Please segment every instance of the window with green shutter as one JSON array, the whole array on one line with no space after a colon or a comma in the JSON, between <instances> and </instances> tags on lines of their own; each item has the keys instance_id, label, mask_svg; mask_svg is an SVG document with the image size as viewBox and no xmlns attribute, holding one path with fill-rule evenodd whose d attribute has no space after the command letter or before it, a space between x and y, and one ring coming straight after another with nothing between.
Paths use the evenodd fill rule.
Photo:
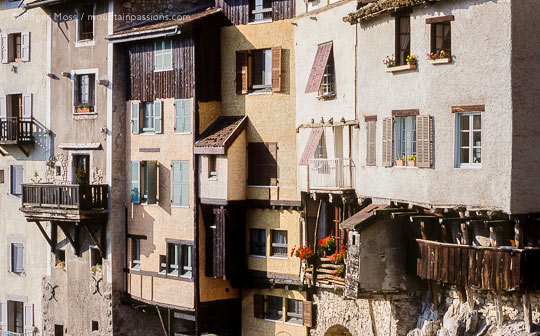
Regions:
<instances>
[{"instance_id":1,"label":"window with green shutter","mask_svg":"<svg viewBox=\"0 0 540 336\"><path fill-rule=\"evenodd\" d=\"M157 177L158 161L132 161L131 166L131 197L132 203L156 204L158 200L158 190Z\"/></svg>"},{"instance_id":2,"label":"window with green shutter","mask_svg":"<svg viewBox=\"0 0 540 336\"><path fill-rule=\"evenodd\" d=\"M189 206L189 161L172 161L172 204L175 206Z\"/></svg>"},{"instance_id":3,"label":"window with green shutter","mask_svg":"<svg viewBox=\"0 0 540 336\"><path fill-rule=\"evenodd\" d=\"M140 123L139 119L140 113L140 103L138 102L132 102L132 134L139 134L140 130Z\"/></svg>"},{"instance_id":4,"label":"window with green shutter","mask_svg":"<svg viewBox=\"0 0 540 336\"><path fill-rule=\"evenodd\" d=\"M161 40L155 42L154 46L154 50L155 62L154 67L155 71L159 71L172 70L173 68L173 51L172 44L173 46L172 40Z\"/></svg>"},{"instance_id":5,"label":"window with green shutter","mask_svg":"<svg viewBox=\"0 0 540 336\"><path fill-rule=\"evenodd\" d=\"M175 133L187 133L191 132L191 99L177 99L175 102Z\"/></svg>"},{"instance_id":6,"label":"window with green shutter","mask_svg":"<svg viewBox=\"0 0 540 336\"><path fill-rule=\"evenodd\" d=\"M131 203L133 203L137 204L141 202L141 186L140 188L141 183L140 178L141 166L141 162L139 161L131 161Z\"/></svg>"}]
</instances>

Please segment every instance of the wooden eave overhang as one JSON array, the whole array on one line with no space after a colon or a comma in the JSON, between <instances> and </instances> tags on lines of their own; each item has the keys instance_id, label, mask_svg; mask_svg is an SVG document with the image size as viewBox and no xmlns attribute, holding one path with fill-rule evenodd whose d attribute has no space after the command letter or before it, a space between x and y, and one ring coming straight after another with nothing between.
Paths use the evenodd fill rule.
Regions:
<instances>
[{"instance_id":1,"label":"wooden eave overhang","mask_svg":"<svg viewBox=\"0 0 540 336\"><path fill-rule=\"evenodd\" d=\"M23 6L25 9L29 9L47 6L50 6L62 3L71 2L75 2L72 0L37 0L30 3L28 3Z\"/></svg>"},{"instance_id":2,"label":"wooden eave overhang","mask_svg":"<svg viewBox=\"0 0 540 336\"><path fill-rule=\"evenodd\" d=\"M343 18L343 21L352 24L356 24L361 22L381 15L388 12L395 12L419 6L427 6L436 3L448 1L449 0L379 0L377 1L373 1L365 4L356 11Z\"/></svg>"}]
</instances>

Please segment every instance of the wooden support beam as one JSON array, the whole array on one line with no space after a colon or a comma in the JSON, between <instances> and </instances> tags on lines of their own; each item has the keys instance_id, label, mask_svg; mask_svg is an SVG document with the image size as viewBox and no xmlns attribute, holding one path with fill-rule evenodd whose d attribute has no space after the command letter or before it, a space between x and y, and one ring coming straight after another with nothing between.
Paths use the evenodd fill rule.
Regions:
<instances>
[{"instance_id":1,"label":"wooden support beam","mask_svg":"<svg viewBox=\"0 0 540 336\"><path fill-rule=\"evenodd\" d=\"M21 151L26 157L29 157L30 155L29 151L27 151L18 141L17 144L18 147Z\"/></svg>"},{"instance_id":2,"label":"wooden support beam","mask_svg":"<svg viewBox=\"0 0 540 336\"><path fill-rule=\"evenodd\" d=\"M525 328L527 333L531 333L533 324L532 319L531 308L530 295L528 291L525 291L522 296L522 301L523 305L524 315Z\"/></svg>"},{"instance_id":3,"label":"wooden support beam","mask_svg":"<svg viewBox=\"0 0 540 336\"><path fill-rule=\"evenodd\" d=\"M50 238L43 227L39 221L33 221L37 224L38 228L47 241L51 248L51 252L54 252L56 248L56 243L53 243L52 239Z\"/></svg>"},{"instance_id":4,"label":"wooden support beam","mask_svg":"<svg viewBox=\"0 0 540 336\"><path fill-rule=\"evenodd\" d=\"M54 243L54 248L51 248L51 252L54 253L56 253L56 249L58 242L58 228L57 223L53 222L51 222L51 238L53 245Z\"/></svg>"},{"instance_id":5,"label":"wooden support beam","mask_svg":"<svg viewBox=\"0 0 540 336\"><path fill-rule=\"evenodd\" d=\"M102 246L102 243L91 230L87 222L82 222L83 227L84 227L91 238L93 242L98 248L99 251L102 258L105 258L104 253Z\"/></svg>"},{"instance_id":6,"label":"wooden support beam","mask_svg":"<svg viewBox=\"0 0 540 336\"><path fill-rule=\"evenodd\" d=\"M155 306L159 316L163 330L165 336L168 336L168 333L165 326L160 310L158 306L157 305Z\"/></svg>"},{"instance_id":7,"label":"wooden support beam","mask_svg":"<svg viewBox=\"0 0 540 336\"><path fill-rule=\"evenodd\" d=\"M73 237L65 227L64 228L65 224L61 224L59 223L58 225L74 249L77 256L80 256L80 244L79 237L80 229L78 225L76 225L74 231L75 231Z\"/></svg>"}]
</instances>

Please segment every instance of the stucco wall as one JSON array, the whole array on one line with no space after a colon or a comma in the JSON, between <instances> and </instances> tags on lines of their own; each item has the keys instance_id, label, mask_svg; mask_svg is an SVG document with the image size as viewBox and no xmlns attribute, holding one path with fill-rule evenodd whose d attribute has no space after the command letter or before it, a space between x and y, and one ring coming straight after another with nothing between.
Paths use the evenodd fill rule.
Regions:
<instances>
[{"instance_id":1,"label":"stucco wall","mask_svg":"<svg viewBox=\"0 0 540 336\"><path fill-rule=\"evenodd\" d=\"M230 181L228 178L228 161L231 160L228 155L214 155L216 158L216 169L217 177L210 177L208 167L209 163L209 155L200 155L199 162L199 174L200 196L202 198L227 199L227 191Z\"/></svg>"},{"instance_id":2,"label":"stucco wall","mask_svg":"<svg viewBox=\"0 0 540 336\"><path fill-rule=\"evenodd\" d=\"M286 307L286 299L306 300L306 293L298 291L288 291L281 289L276 289L272 290L268 289L259 289L257 290L247 290L243 291L242 302L242 335L248 336L257 335L293 335L298 336L307 335L307 329L303 325L286 322L286 310L284 310L283 319L282 321L272 321L258 318L254 318L253 297L254 294L278 296L283 297L284 307Z\"/></svg>"},{"instance_id":3,"label":"stucco wall","mask_svg":"<svg viewBox=\"0 0 540 336\"><path fill-rule=\"evenodd\" d=\"M45 166L44 161L49 157L47 137L43 137L42 132L36 143L23 146L30 155L28 158L16 145L2 146L2 151L7 152L6 156L0 156L0 167L5 181L0 186L0 300L21 300L34 305L34 325L37 331L42 332L42 313L41 304L42 296L41 285L42 277L47 274L48 256L45 252L51 249L35 224L27 222L19 209L21 205L21 198L10 194L10 165L23 165L23 179L24 183L30 183L36 170L43 181L45 176ZM39 9L30 10L18 18L14 17L23 11L17 8L6 8L6 1L0 1L0 32L5 33L12 33L26 31L30 32L30 62L0 64L0 95L27 93L33 93L33 116L40 126L36 129L43 132L47 120L46 95L46 81L45 70L47 59L47 16ZM11 243L24 243L24 273L20 275L9 272L10 255ZM47 223L43 223L46 230L50 229Z\"/></svg>"},{"instance_id":4,"label":"stucco wall","mask_svg":"<svg viewBox=\"0 0 540 336\"><path fill-rule=\"evenodd\" d=\"M354 140L359 146L355 158L357 165L356 191L359 195L404 200L435 205L463 205L480 208L510 210L510 178L511 160L512 110L510 66L510 0L494 1L471 1L447 2L415 9L411 15L411 53L418 55L419 59L417 70L386 74L382 60L394 52L395 20L388 14L358 25L358 113L361 126ZM402 168L382 168L382 119L390 116L393 109L420 109L420 114L433 116L434 138L434 169ZM451 105L485 105L486 112L482 112L482 167L477 169L455 168L455 116L451 111ZM428 64L424 55L430 49L430 26L425 23L425 18L450 14L456 16L452 24L452 45L453 63L435 66ZM363 115L377 115L377 167L366 167L366 126Z\"/></svg>"},{"instance_id":5,"label":"stucco wall","mask_svg":"<svg viewBox=\"0 0 540 336\"><path fill-rule=\"evenodd\" d=\"M228 161L227 182L227 198L230 200L242 200L246 199L247 173L247 145L246 132L244 129L235 141L229 148L227 152Z\"/></svg>"}]
</instances>

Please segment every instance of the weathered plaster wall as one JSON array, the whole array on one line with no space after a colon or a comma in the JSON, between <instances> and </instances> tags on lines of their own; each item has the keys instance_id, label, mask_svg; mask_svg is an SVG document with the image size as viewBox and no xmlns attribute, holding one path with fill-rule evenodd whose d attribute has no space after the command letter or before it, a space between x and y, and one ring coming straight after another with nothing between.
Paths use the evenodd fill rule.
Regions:
<instances>
[{"instance_id":1,"label":"weathered plaster wall","mask_svg":"<svg viewBox=\"0 0 540 336\"><path fill-rule=\"evenodd\" d=\"M47 119L46 96L46 81L45 70L47 59L47 16L39 9L30 10L18 18L14 18L23 11L18 8L6 7L7 1L0 1L0 33L30 32L30 62L0 64L0 95L29 93L33 94L33 116L36 122L36 143L23 146L31 155L27 158L17 146L2 146L2 151L8 152L6 156L0 156L0 168L3 179L0 188L0 300L21 300L28 304L33 304L34 312L34 325L39 333L43 332L41 302L42 296L41 285L42 277L47 274L47 252L49 247L45 239L34 223L28 223L19 209L21 205L21 196L10 195L10 165L23 165L23 183L30 183L36 170L40 178L44 180L46 168L44 162L49 156L48 138L43 133ZM11 243L24 243L24 273L18 275L9 271ZM47 223L44 229L49 230Z\"/></svg>"},{"instance_id":2,"label":"weathered plaster wall","mask_svg":"<svg viewBox=\"0 0 540 336\"><path fill-rule=\"evenodd\" d=\"M353 142L359 144L355 159L357 166L356 192L361 195L404 200L437 205L464 205L476 207L510 210L511 151L512 121L512 109L510 60L511 52L511 13L509 0L495 1L470 1L446 2L415 9L411 15L411 53L418 55L419 61L417 70L386 74L382 60L394 52L395 20L388 14L358 25L358 113L360 121L360 128ZM419 109L421 114L433 115L434 139L434 169L402 168L383 168L381 163L382 153L382 118L391 116L392 109ZM478 169L454 168L455 117L450 106L484 104L487 110L482 113L482 167ZM455 16L452 26L452 51L454 58L452 63L435 66L427 63L424 56L430 47L430 27L424 21L429 17L451 14ZM363 115L377 115L377 167L366 167L366 126ZM373 183L373 181L392 181L388 183Z\"/></svg>"},{"instance_id":3,"label":"weathered plaster wall","mask_svg":"<svg viewBox=\"0 0 540 336\"><path fill-rule=\"evenodd\" d=\"M249 119L247 130L247 142L278 142L277 158L278 164L278 193L274 196L281 200L296 200L300 198L296 194L296 147L294 122L295 118L295 97L294 36L292 20L282 20L270 23L224 27L221 31L222 83L222 115L247 115ZM269 48L280 45L283 49L282 58L282 92L267 94L256 94L238 95L235 90L236 64L236 51Z\"/></svg>"},{"instance_id":4,"label":"weathered plaster wall","mask_svg":"<svg viewBox=\"0 0 540 336\"><path fill-rule=\"evenodd\" d=\"M537 20L536 14L540 9L540 3L534 2L512 1L511 5L512 15L511 27L512 31L512 76L511 80L513 113L512 122L512 162L511 209L512 213L523 213L538 212L540 208L540 190L537 180L532 177L540 163L540 151L537 145L540 136L538 130L540 126L540 117L538 113L540 106L540 101L537 96L537 85L531 85L539 82L540 66L535 62L530 62L530 58L534 58L540 45L540 38L536 32Z\"/></svg>"},{"instance_id":5,"label":"weathered plaster wall","mask_svg":"<svg viewBox=\"0 0 540 336\"><path fill-rule=\"evenodd\" d=\"M258 289L256 290L245 290L242 294L242 335L248 336L257 335L284 335L307 336L308 334L307 329L303 325L286 322L286 298L306 301L306 293L298 291L288 291L281 289L276 289L272 290L268 289ZM284 308L283 321L273 321L254 317L253 298L254 294L278 296L283 297Z\"/></svg>"},{"instance_id":6,"label":"weathered plaster wall","mask_svg":"<svg viewBox=\"0 0 540 336\"><path fill-rule=\"evenodd\" d=\"M295 257L291 257L289 253L284 257L277 257L271 256L271 230L283 230L287 231L288 247L288 251L291 251L294 246L298 246L302 245L300 231L300 215L299 211L282 210L248 209L246 213L246 221L247 225L246 238L246 250L249 254L249 228L255 228L266 229L266 257L248 256L248 269L253 270L279 273L298 276L300 269L300 259Z\"/></svg>"},{"instance_id":7,"label":"weathered plaster wall","mask_svg":"<svg viewBox=\"0 0 540 336\"><path fill-rule=\"evenodd\" d=\"M247 181L247 145L246 132L244 129L235 141L229 148L227 152L228 161L227 190L227 198L230 200L242 200L246 199Z\"/></svg>"}]
</instances>

